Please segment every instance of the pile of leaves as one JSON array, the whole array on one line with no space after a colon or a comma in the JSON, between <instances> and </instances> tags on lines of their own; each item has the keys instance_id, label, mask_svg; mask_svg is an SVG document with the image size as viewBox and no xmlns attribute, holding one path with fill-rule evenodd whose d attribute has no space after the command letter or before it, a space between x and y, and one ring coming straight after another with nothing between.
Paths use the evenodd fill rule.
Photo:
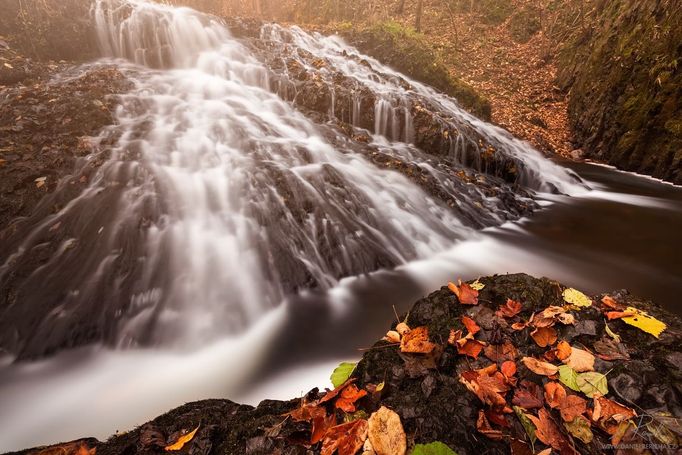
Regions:
<instances>
[{"instance_id":1,"label":"pile of leaves","mask_svg":"<svg viewBox=\"0 0 682 455\"><path fill-rule=\"evenodd\" d=\"M267 400L254 408L219 399L186 404L132 431L88 447L89 455L131 453L250 454L399 455L490 453L595 454L614 449L621 453L668 453L681 446L682 430L678 420L682 414L682 360L680 318L650 303L644 302L623 291L591 297L548 279L537 279L520 274L479 278L476 282L451 284L418 301L406 316L400 317L381 340L368 349L359 363L343 363L332 373L333 390L311 390L305 397L284 402Z\"/></svg>"}]
</instances>

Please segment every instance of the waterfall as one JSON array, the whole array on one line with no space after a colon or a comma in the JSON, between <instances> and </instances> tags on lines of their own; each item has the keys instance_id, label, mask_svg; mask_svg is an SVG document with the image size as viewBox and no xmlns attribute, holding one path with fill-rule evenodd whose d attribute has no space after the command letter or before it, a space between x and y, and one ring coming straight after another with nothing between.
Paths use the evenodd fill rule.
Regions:
<instances>
[{"instance_id":1,"label":"waterfall","mask_svg":"<svg viewBox=\"0 0 682 455\"><path fill-rule=\"evenodd\" d=\"M333 286L340 278L405 263L446 249L459 239L475 236L473 219L485 219L488 224L504 222L507 207L500 197L467 182L454 185L450 166L440 165L416 146L414 109L423 105L433 110L446 124L463 131L459 137L445 137L453 150L448 162L476 175L486 172L468 143L481 136L520 166L519 186L568 192L576 186L574 177L503 131L469 115L454 100L406 78L367 56L370 66L359 63L357 51L339 40L272 25L263 28L267 40L326 59L335 71L353 80L357 90L353 99L342 102L332 87L331 118L336 108L349 110L344 121L361 128L361 111L371 106L362 91L373 93L375 118L372 143L368 145L345 138L332 125L311 119L287 99L291 84L279 79L260 54L234 37L218 19L195 11L138 0L97 0L92 8L102 50L136 86L122 97L115 124L105 130L99 140L118 138L84 192L54 213L43 211L29 218L0 249L0 288L4 299L0 308L0 347L19 356L41 355L71 344L101 341L123 347L156 344L196 346L216 337L242 331L294 291ZM435 181L432 195L416 183L414 175L379 166L369 158L378 152L412 166ZM512 194L511 186L491 174L484 180L504 194ZM434 196L437 192L449 196L450 206ZM45 258L36 268L33 258L40 253ZM24 312L33 312L32 318L21 323ZM519 200L529 199L518 186ZM10 306L10 297L21 303Z\"/></svg>"}]
</instances>

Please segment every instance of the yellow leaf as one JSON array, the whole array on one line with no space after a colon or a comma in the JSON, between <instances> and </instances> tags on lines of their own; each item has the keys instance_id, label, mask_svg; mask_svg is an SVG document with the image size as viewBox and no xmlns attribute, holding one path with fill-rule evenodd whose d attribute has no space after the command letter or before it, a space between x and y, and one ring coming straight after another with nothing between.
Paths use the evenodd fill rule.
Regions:
<instances>
[{"instance_id":1,"label":"yellow leaf","mask_svg":"<svg viewBox=\"0 0 682 455\"><path fill-rule=\"evenodd\" d=\"M479 291L485 288L485 284L481 283L478 279L469 286L473 289Z\"/></svg>"},{"instance_id":2,"label":"yellow leaf","mask_svg":"<svg viewBox=\"0 0 682 455\"><path fill-rule=\"evenodd\" d=\"M621 320L628 324L633 326L658 338L661 333L667 328L666 324L649 315L645 312L632 307L629 307L624 311L636 313L634 316L621 318Z\"/></svg>"},{"instance_id":3,"label":"yellow leaf","mask_svg":"<svg viewBox=\"0 0 682 455\"><path fill-rule=\"evenodd\" d=\"M574 305L578 307L588 307L592 305L592 300L588 296L581 292L573 288L569 288L563 291L562 295L565 301L570 304Z\"/></svg>"},{"instance_id":4,"label":"yellow leaf","mask_svg":"<svg viewBox=\"0 0 682 455\"><path fill-rule=\"evenodd\" d=\"M185 435L180 437L174 444L166 446L165 449L167 451L176 451L181 450L186 443L192 440L199 428L198 425L193 431Z\"/></svg>"}]
</instances>

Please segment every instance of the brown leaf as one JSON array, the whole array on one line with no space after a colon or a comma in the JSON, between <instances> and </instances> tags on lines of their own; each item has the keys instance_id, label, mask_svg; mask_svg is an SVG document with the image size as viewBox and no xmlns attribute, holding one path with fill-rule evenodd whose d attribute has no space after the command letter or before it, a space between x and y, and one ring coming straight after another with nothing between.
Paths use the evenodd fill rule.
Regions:
<instances>
[{"instance_id":1,"label":"brown leaf","mask_svg":"<svg viewBox=\"0 0 682 455\"><path fill-rule=\"evenodd\" d=\"M602 304L607 307L616 310L621 310L623 307L615 301L616 300L611 297L612 296L606 295L601 299Z\"/></svg>"},{"instance_id":2,"label":"brown leaf","mask_svg":"<svg viewBox=\"0 0 682 455\"><path fill-rule=\"evenodd\" d=\"M558 371L558 367L550 363L541 361L531 357L523 357L522 361L527 368L533 372L539 375L550 376L556 374Z\"/></svg>"},{"instance_id":3,"label":"brown leaf","mask_svg":"<svg viewBox=\"0 0 682 455\"><path fill-rule=\"evenodd\" d=\"M532 421L536 428L536 435L539 440L559 451L562 451L563 447L568 445L568 442L552 419L549 413L545 408L539 409L538 418L528 413L527 417Z\"/></svg>"},{"instance_id":4,"label":"brown leaf","mask_svg":"<svg viewBox=\"0 0 682 455\"><path fill-rule=\"evenodd\" d=\"M495 314L501 317L507 318L511 318L517 315L522 311L522 303L518 302L511 299L507 299L506 303L503 305L501 305Z\"/></svg>"},{"instance_id":5,"label":"brown leaf","mask_svg":"<svg viewBox=\"0 0 682 455\"><path fill-rule=\"evenodd\" d=\"M353 455L363 446L368 434L368 424L367 420L362 419L358 419L353 421L332 427L327 432L322 444L321 455L333 455L336 450L339 455Z\"/></svg>"},{"instance_id":6,"label":"brown leaf","mask_svg":"<svg viewBox=\"0 0 682 455\"><path fill-rule=\"evenodd\" d=\"M459 354L463 354L473 358L477 359L480 353L484 349L485 344L477 340L471 340L466 340L466 341L463 345L457 344L457 350Z\"/></svg>"},{"instance_id":7,"label":"brown leaf","mask_svg":"<svg viewBox=\"0 0 682 455\"><path fill-rule=\"evenodd\" d=\"M500 369L502 373L505 377L509 378L515 375L517 371L516 363L513 361L508 360L508 361L503 362Z\"/></svg>"},{"instance_id":8,"label":"brown leaf","mask_svg":"<svg viewBox=\"0 0 682 455\"><path fill-rule=\"evenodd\" d=\"M344 388L339 397L336 401L335 407L340 409L348 413L355 412L356 408L354 402L367 395L366 391L358 388L355 384L351 384Z\"/></svg>"},{"instance_id":9,"label":"brown leaf","mask_svg":"<svg viewBox=\"0 0 682 455\"><path fill-rule=\"evenodd\" d=\"M332 390L327 392L316 404L321 404L329 401L335 398L351 383L355 382L356 378L350 378L338 387Z\"/></svg>"},{"instance_id":10,"label":"brown leaf","mask_svg":"<svg viewBox=\"0 0 682 455\"><path fill-rule=\"evenodd\" d=\"M505 437L502 431L493 429L487 419L483 410L479 410L479 415L477 421L476 427L478 432L493 440L501 440Z\"/></svg>"},{"instance_id":11,"label":"brown leaf","mask_svg":"<svg viewBox=\"0 0 682 455\"><path fill-rule=\"evenodd\" d=\"M617 360L629 360L630 357L623 344L615 341L610 337L604 336L602 339L594 343L593 346L599 358L610 361Z\"/></svg>"},{"instance_id":12,"label":"brown leaf","mask_svg":"<svg viewBox=\"0 0 682 455\"><path fill-rule=\"evenodd\" d=\"M620 319L626 317L631 317L636 315L636 313L635 312L627 311L611 311L606 313L606 316L608 320Z\"/></svg>"},{"instance_id":13,"label":"brown leaf","mask_svg":"<svg viewBox=\"0 0 682 455\"><path fill-rule=\"evenodd\" d=\"M330 428L336 426L336 416L334 412L330 416L325 415L317 416L312 419L312 425L311 438L310 443L315 444L323 439Z\"/></svg>"},{"instance_id":14,"label":"brown leaf","mask_svg":"<svg viewBox=\"0 0 682 455\"><path fill-rule=\"evenodd\" d=\"M448 287L457 297L460 303L464 305L477 305L479 292L466 283L462 283L461 280L458 280L459 286L452 283L453 282L448 283Z\"/></svg>"},{"instance_id":15,"label":"brown leaf","mask_svg":"<svg viewBox=\"0 0 682 455\"><path fill-rule=\"evenodd\" d=\"M601 415L597 420L606 421L611 419L619 423L623 421L628 420L637 415L635 411L616 402L604 397L598 397L595 401L599 404L601 411Z\"/></svg>"},{"instance_id":16,"label":"brown leaf","mask_svg":"<svg viewBox=\"0 0 682 455\"><path fill-rule=\"evenodd\" d=\"M399 415L395 412L383 406L371 415L368 422L368 436L374 451L378 455L404 455L406 452L406 436Z\"/></svg>"},{"instance_id":17,"label":"brown leaf","mask_svg":"<svg viewBox=\"0 0 682 455\"><path fill-rule=\"evenodd\" d=\"M477 371L465 371L460 376L460 382L463 384L484 403L492 407L502 407L506 406L506 402L504 395L509 389L502 374L496 371L492 372L491 368Z\"/></svg>"},{"instance_id":18,"label":"brown leaf","mask_svg":"<svg viewBox=\"0 0 682 455\"><path fill-rule=\"evenodd\" d=\"M544 398L548 405L552 408L556 408L560 406L561 402L563 402L567 395L566 391L562 385L556 382L550 381L552 382L547 382L544 386Z\"/></svg>"},{"instance_id":19,"label":"brown leaf","mask_svg":"<svg viewBox=\"0 0 682 455\"><path fill-rule=\"evenodd\" d=\"M518 356L518 352L515 346L509 340L505 340L504 344L492 345L492 344L487 346L484 351L484 355L491 360L495 362L500 362L510 360L514 360Z\"/></svg>"},{"instance_id":20,"label":"brown leaf","mask_svg":"<svg viewBox=\"0 0 682 455\"><path fill-rule=\"evenodd\" d=\"M584 399L576 395L568 395L559 403L559 410L561 414L562 419L569 422L574 420L578 416L583 414L587 409L587 401Z\"/></svg>"},{"instance_id":21,"label":"brown leaf","mask_svg":"<svg viewBox=\"0 0 682 455\"><path fill-rule=\"evenodd\" d=\"M565 341L562 341L557 344L556 351L556 355L557 359L563 361L569 358L571 354L572 349L570 345L570 344Z\"/></svg>"},{"instance_id":22,"label":"brown leaf","mask_svg":"<svg viewBox=\"0 0 682 455\"><path fill-rule=\"evenodd\" d=\"M552 346L557 340L557 333L555 329L551 327L537 327L532 333L531 331L531 336L538 346L543 347Z\"/></svg>"},{"instance_id":23,"label":"brown leaf","mask_svg":"<svg viewBox=\"0 0 682 455\"><path fill-rule=\"evenodd\" d=\"M485 415L488 420L493 423L500 426L507 428L512 427L506 419L504 413L498 410L494 410L489 408L485 410Z\"/></svg>"},{"instance_id":24,"label":"brown leaf","mask_svg":"<svg viewBox=\"0 0 682 455\"><path fill-rule=\"evenodd\" d=\"M521 387L517 387L514 391L514 395L512 400L512 404L519 406L527 410L535 408L542 408L543 404L542 393L537 385L528 381L523 381Z\"/></svg>"},{"instance_id":25,"label":"brown leaf","mask_svg":"<svg viewBox=\"0 0 682 455\"><path fill-rule=\"evenodd\" d=\"M481 329L476 322L472 319L466 316L462 316L462 322L466 328L472 335L478 333Z\"/></svg>"},{"instance_id":26,"label":"brown leaf","mask_svg":"<svg viewBox=\"0 0 682 455\"><path fill-rule=\"evenodd\" d=\"M411 330L411 331L404 334L401 341L401 352L408 353L420 353L427 354L432 352L436 346L436 345L429 340L429 336L428 327L422 326Z\"/></svg>"},{"instance_id":27,"label":"brown leaf","mask_svg":"<svg viewBox=\"0 0 682 455\"><path fill-rule=\"evenodd\" d=\"M572 347L570 355L567 359L563 360L563 363L571 367L577 372L581 372L594 371L594 367L595 357L590 353L584 350Z\"/></svg>"}]
</instances>

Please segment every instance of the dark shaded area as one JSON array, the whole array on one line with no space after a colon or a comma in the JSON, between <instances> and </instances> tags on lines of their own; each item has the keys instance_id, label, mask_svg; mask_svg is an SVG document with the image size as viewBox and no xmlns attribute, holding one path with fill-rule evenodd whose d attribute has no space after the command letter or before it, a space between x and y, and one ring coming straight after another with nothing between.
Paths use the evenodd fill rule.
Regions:
<instances>
[{"instance_id":1,"label":"dark shaded area","mask_svg":"<svg viewBox=\"0 0 682 455\"><path fill-rule=\"evenodd\" d=\"M509 298L522 302L521 318L527 320L530 315L551 305L563 305L561 284L546 278L538 279L522 274L480 278L485 287L480 293L478 306L465 306L445 287L418 301L407 315L407 322L411 327L428 326L431 340L440 345L440 355L428 357L417 354L400 354L397 347L381 341L365 354L352 376L361 387L386 382L380 395L370 395L358 402L361 409L369 413L384 405L399 413L408 438L408 446L439 440L449 445L460 454L509 453L508 442L489 440L475 430L476 417L482 405L457 379L462 372L491 365L491 361L481 355L476 361L458 355L453 347L445 344L450 330L462 328L461 316L466 314L475 319L483 330L476 337L496 347L510 341L518 348L519 381L526 380L541 385L543 379L525 368L519 360L524 356L540 356L545 352L530 339L528 330L514 332L504 319L494 317L494 311ZM285 402L265 400L256 408L236 404L227 400L207 400L184 405L130 432L115 436L105 442L87 444L103 454L162 453L165 445L176 439L179 431L187 432L199 426L196 436L179 453L202 454L220 453L235 454L292 454L319 453L319 444L311 446L304 443L310 438L310 425L282 416L302 404L300 399ZM644 301L624 291L610 293L619 303L643 309L668 324L668 329L657 339L620 321L611 321L610 325L622 338L629 360L597 360L595 370L608 373L609 397L637 410L638 414L668 413L673 416L682 416L682 353L680 346L682 321L653 303ZM578 321L576 325L557 326L560 340L591 349L605 338L605 326L598 302L601 296L595 296L593 306L572 312ZM577 452L585 454L603 453L600 444L608 443L609 435L595 429L595 440L588 445L564 435ZM513 415L506 418L511 427L506 431L512 438L526 440L525 432ZM639 443L652 443L654 435L641 432ZM315 388L304 397L311 402L321 396Z\"/></svg>"},{"instance_id":2,"label":"dark shaded area","mask_svg":"<svg viewBox=\"0 0 682 455\"><path fill-rule=\"evenodd\" d=\"M566 8L565 25L571 37L564 46L559 58L559 81L565 89L570 90L569 113L575 141L591 157L606 161L622 169L644 173L676 183L682 183L682 29L682 2L678 0L647 1L627 0L615 1L601 0L596 2L589 16L581 10ZM562 2L558 8L565 8Z\"/></svg>"}]
</instances>

